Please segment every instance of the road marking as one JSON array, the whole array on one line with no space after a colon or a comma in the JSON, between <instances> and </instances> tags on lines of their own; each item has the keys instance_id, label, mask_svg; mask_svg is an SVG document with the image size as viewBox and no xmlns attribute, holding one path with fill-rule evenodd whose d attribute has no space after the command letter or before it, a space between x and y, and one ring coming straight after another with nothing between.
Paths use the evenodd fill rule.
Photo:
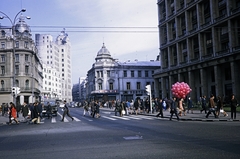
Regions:
<instances>
[{"instance_id":1,"label":"road marking","mask_svg":"<svg viewBox=\"0 0 240 159\"><path fill-rule=\"evenodd\" d=\"M116 119L104 116L102 116L100 117L112 120L118 120Z\"/></svg>"},{"instance_id":2,"label":"road marking","mask_svg":"<svg viewBox=\"0 0 240 159\"><path fill-rule=\"evenodd\" d=\"M111 117L120 119L125 120L130 120L130 119L122 117L116 116L111 116Z\"/></svg>"},{"instance_id":3,"label":"road marking","mask_svg":"<svg viewBox=\"0 0 240 159\"><path fill-rule=\"evenodd\" d=\"M51 121L52 123L56 123L56 118L54 117L52 117Z\"/></svg>"},{"instance_id":4,"label":"road marking","mask_svg":"<svg viewBox=\"0 0 240 159\"><path fill-rule=\"evenodd\" d=\"M82 121L78 119L79 118L73 117L75 121Z\"/></svg>"}]
</instances>

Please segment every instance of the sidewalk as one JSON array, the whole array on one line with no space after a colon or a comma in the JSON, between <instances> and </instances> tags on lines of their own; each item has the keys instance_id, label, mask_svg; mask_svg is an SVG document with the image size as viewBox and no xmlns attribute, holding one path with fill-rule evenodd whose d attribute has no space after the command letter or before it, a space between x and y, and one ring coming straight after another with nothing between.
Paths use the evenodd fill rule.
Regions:
<instances>
[{"instance_id":1,"label":"sidewalk","mask_svg":"<svg viewBox=\"0 0 240 159\"><path fill-rule=\"evenodd\" d=\"M231 120L231 112L227 112L228 116L226 117L225 118L223 114L220 114L219 118L215 118L213 114L210 114L208 118L206 118L206 115L203 111L201 114L200 110L195 110L192 115L192 113L186 113L186 116L179 116L181 122L182 121L201 121L205 122L214 121L235 121L233 122L238 121L239 123L240 119L240 114L238 111L236 114L236 119ZM167 110L163 110L163 114L164 118L170 118L171 113ZM114 109L104 108L100 108L100 113L101 115L101 110L108 111L114 111ZM154 112L156 113L149 114L143 113L141 115L151 116L155 116L159 113ZM172 120L176 120L176 116L174 114Z\"/></svg>"}]
</instances>

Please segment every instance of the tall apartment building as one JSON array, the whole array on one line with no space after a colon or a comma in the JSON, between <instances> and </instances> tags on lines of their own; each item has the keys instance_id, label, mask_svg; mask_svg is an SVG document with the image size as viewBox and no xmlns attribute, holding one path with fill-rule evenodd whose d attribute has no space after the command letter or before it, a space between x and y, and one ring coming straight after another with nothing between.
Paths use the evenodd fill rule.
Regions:
<instances>
[{"instance_id":1,"label":"tall apartment building","mask_svg":"<svg viewBox=\"0 0 240 159\"><path fill-rule=\"evenodd\" d=\"M48 83L45 79L44 83L43 89L44 87L43 96L46 97L57 98L61 100L67 100L68 102L72 101L72 81L71 76L72 78L71 71L71 54L70 50L71 48L71 44L67 34L64 29L58 37L57 37L55 41L54 41L52 36L48 34L37 34L35 35L36 45L38 49L43 62L48 70L52 69L52 73L53 72L57 73L51 76L52 82ZM51 80L47 76L47 80ZM44 89L47 88L47 90Z\"/></svg>"},{"instance_id":2,"label":"tall apartment building","mask_svg":"<svg viewBox=\"0 0 240 159\"><path fill-rule=\"evenodd\" d=\"M193 91L189 94L195 102L202 95L210 96L210 94L218 95L227 97L234 93L239 100L240 98L240 46L240 0L158 0L157 3L158 7L160 52L161 68L155 71L154 77L155 79L156 92L159 97L171 97L171 85L178 81L187 82Z\"/></svg>"}]
</instances>

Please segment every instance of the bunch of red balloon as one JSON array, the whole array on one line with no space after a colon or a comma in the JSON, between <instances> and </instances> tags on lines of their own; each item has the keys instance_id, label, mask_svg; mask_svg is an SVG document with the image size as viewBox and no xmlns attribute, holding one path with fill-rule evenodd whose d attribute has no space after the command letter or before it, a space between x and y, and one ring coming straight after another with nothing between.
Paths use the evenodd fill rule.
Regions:
<instances>
[{"instance_id":1,"label":"bunch of red balloon","mask_svg":"<svg viewBox=\"0 0 240 159\"><path fill-rule=\"evenodd\" d=\"M172 89L171 90L173 95L177 98L186 98L187 95L192 91L188 84L183 82L176 82L176 83L172 85Z\"/></svg>"}]
</instances>

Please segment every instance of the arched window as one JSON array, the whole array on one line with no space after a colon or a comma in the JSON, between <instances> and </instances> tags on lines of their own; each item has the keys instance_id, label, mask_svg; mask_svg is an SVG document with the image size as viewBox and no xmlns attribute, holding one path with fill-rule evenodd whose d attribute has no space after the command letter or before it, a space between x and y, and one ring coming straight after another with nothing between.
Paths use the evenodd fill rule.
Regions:
<instances>
[{"instance_id":1,"label":"arched window","mask_svg":"<svg viewBox=\"0 0 240 159\"><path fill-rule=\"evenodd\" d=\"M29 80L26 80L25 85L27 90L28 88L29 90Z\"/></svg>"},{"instance_id":2,"label":"arched window","mask_svg":"<svg viewBox=\"0 0 240 159\"><path fill-rule=\"evenodd\" d=\"M4 90L4 82L5 81L1 80L1 90Z\"/></svg>"},{"instance_id":3,"label":"arched window","mask_svg":"<svg viewBox=\"0 0 240 159\"><path fill-rule=\"evenodd\" d=\"M17 79L15 82L16 87L19 87L19 81Z\"/></svg>"}]
</instances>

